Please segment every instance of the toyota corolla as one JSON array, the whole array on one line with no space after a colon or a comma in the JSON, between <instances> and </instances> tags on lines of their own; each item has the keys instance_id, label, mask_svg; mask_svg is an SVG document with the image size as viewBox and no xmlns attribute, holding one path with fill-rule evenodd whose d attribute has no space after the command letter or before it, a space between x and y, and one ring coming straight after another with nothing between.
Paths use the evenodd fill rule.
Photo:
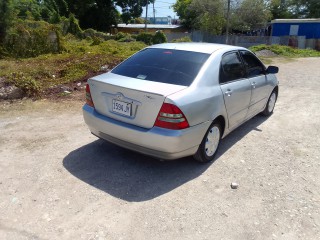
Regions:
<instances>
[{"instance_id":1,"label":"toyota corolla","mask_svg":"<svg viewBox=\"0 0 320 240\"><path fill-rule=\"evenodd\" d=\"M259 113L268 116L272 114L278 95L278 81L275 75L278 71L278 67L272 66L266 67L252 52L245 48L227 45L203 43L169 43L150 46L135 54L107 73L89 79L86 88L86 103L83 108L84 119L91 132L98 137L132 150L161 159L175 159L187 156L193 156L197 161L206 162L213 160L218 149L220 140L237 127Z\"/></svg>"}]
</instances>

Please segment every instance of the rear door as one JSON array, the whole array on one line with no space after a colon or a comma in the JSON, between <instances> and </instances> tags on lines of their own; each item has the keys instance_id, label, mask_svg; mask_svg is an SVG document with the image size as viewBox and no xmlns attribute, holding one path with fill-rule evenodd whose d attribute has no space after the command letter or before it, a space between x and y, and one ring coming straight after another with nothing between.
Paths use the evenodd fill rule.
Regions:
<instances>
[{"instance_id":1,"label":"rear door","mask_svg":"<svg viewBox=\"0 0 320 240\"><path fill-rule=\"evenodd\" d=\"M237 51L227 53L222 57L219 77L220 82L220 86L222 91L227 112L228 115L229 127L231 130L240 124L245 120L250 102L251 94L251 83L245 76L246 73L238 51Z\"/></svg>"},{"instance_id":2,"label":"rear door","mask_svg":"<svg viewBox=\"0 0 320 240\"><path fill-rule=\"evenodd\" d=\"M250 81L252 89L252 93L248 113L248 118L258 113L263 109L268 97L269 92L268 89L268 83L267 78L265 74L265 67L258 58L248 51L242 50L240 53L247 71L247 77Z\"/></svg>"}]
</instances>

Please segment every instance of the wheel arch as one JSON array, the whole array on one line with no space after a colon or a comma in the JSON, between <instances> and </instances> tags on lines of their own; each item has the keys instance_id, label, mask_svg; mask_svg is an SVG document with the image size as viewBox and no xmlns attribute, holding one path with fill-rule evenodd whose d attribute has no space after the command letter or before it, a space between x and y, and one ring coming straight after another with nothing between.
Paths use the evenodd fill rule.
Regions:
<instances>
[{"instance_id":1,"label":"wheel arch","mask_svg":"<svg viewBox=\"0 0 320 240\"><path fill-rule=\"evenodd\" d=\"M275 91L278 98L279 86L277 86L279 85L275 86L272 92Z\"/></svg>"},{"instance_id":2,"label":"wheel arch","mask_svg":"<svg viewBox=\"0 0 320 240\"><path fill-rule=\"evenodd\" d=\"M221 115L220 115L214 119L213 122L214 123L219 123L219 124L221 128L221 132L222 130L221 134L221 138L224 134L226 126L226 122L225 118Z\"/></svg>"}]
</instances>

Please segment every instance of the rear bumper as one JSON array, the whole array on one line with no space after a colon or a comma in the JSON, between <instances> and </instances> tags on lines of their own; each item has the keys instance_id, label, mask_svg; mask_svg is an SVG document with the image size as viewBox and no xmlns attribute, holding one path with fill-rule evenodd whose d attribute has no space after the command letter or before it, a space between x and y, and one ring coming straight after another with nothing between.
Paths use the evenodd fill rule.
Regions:
<instances>
[{"instance_id":1,"label":"rear bumper","mask_svg":"<svg viewBox=\"0 0 320 240\"><path fill-rule=\"evenodd\" d=\"M106 140L125 148L158 158L167 159L175 159L195 154L205 134L211 123L207 122L182 130L172 130L155 127L147 129L118 121L100 114L91 107L87 105L83 105L83 113L84 119L91 132L98 137Z\"/></svg>"}]
</instances>

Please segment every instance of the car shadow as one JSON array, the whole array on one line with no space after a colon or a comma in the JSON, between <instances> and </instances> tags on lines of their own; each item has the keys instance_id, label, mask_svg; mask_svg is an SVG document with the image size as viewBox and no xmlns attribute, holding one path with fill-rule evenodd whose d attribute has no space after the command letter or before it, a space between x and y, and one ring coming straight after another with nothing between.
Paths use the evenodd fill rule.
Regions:
<instances>
[{"instance_id":1,"label":"car shadow","mask_svg":"<svg viewBox=\"0 0 320 240\"><path fill-rule=\"evenodd\" d=\"M207 164L200 164L192 159L192 157L188 157L172 161L163 161L122 148L102 140L97 140L69 153L63 160L63 165L71 174L90 185L99 189L113 196L129 202L137 202L146 201L157 197L169 192L182 185L198 177L209 167L215 162ZM256 130L260 131L258 127L266 118L256 116L223 139L216 157L216 161L225 152L252 130Z\"/></svg>"}]
</instances>

